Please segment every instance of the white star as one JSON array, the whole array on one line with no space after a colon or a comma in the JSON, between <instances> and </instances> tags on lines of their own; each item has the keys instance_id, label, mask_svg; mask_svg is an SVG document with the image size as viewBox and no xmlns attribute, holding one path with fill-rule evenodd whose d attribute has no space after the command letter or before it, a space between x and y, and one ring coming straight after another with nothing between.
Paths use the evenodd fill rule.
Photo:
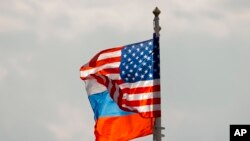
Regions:
<instances>
[{"instance_id":1,"label":"white star","mask_svg":"<svg viewBox=\"0 0 250 141\"><path fill-rule=\"evenodd\" d=\"M148 62L151 58L150 55L149 57L147 57Z\"/></svg>"},{"instance_id":2,"label":"white star","mask_svg":"<svg viewBox=\"0 0 250 141\"><path fill-rule=\"evenodd\" d=\"M130 67L127 65L124 67L127 69Z\"/></svg>"},{"instance_id":3,"label":"white star","mask_svg":"<svg viewBox=\"0 0 250 141\"><path fill-rule=\"evenodd\" d=\"M134 76L132 79L133 80L135 80Z\"/></svg>"},{"instance_id":4,"label":"white star","mask_svg":"<svg viewBox=\"0 0 250 141\"><path fill-rule=\"evenodd\" d=\"M143 52L139 53L142 55L145 53Z\"/></svg>"},{"instance_id":5,"label":"white star","mask_svg":"<svg viewBox=\"0 0 250 141\"><path fill-rule=\"evenodd\" d=\"M131 74L127 74L128 77L131 77Z\"/></svg>"},{"instance_id":6,"label":"white star","mask_svg":"<svg viewBox=\"0 0 250 141\"><path fill-rule=\"evenodd\" d=\"M143 43L141 43L140 46L143 46Z\"/></svg>"},{"instance_id":7,"label":"white star","mask_svg":"<svg viewBox=\"0 0 250 141\"><path fill-rule=\"evenodd\" d=\"M132 52L130 48L128 51L130 54Z\"/></svg>"},{"instance_id":8,"label":"white star","mask_svg":"<svg viewBox=\"0 0 250 141\"><path fill-rule=\"evenodd\" d=\"M131 69L128 71L132 73L134 71Z\"/></svg>"},{"instance_id":9,"label":"white star","mask_svg":"<svg viewBox=\"0 0 250 141\"><path fill-rule=\"evenodd\" d=\"M151 50L149 51L150 55L153 51Z\"/></svg>"},{"instance_id":10,"label":"white star","mask_svg":"<svg viewBox=\"0 0 250 141\"><path fill-rule=\"evenodd\" d=\"M149 72L147 71L146 69L144 72L145 74Z\"/></svg>"},{"instance_id":11,"label":"white star","mask_svg":"<svg viewBox=\"0 0 250 141\"><path fill-rule=\"evenodd\" d=\"M134 68L137 68L137 65L135 63Z\"/></svg>"},{"instance_id":12,"label":"white star","mask_svg":"<svg viewBox=\"0 0 250 141\"><path fill-rule=\"evenodd\" d=\"M150 70L152 67L151 65L148 66Z\"/></svg>"},{"instance_id":13,"label":"white star","mask_svg":"<svg viewBox=\"0 0 250 141\"><path fill-rule=\"evenodd\" d=\"M122 55L124 56L125 59L127 56L127 54Z\"/></svg>"},{"instance_id":14,"label":"white star","mask_svg":"<svg viewBox=\"0 0 250 141\"><path fill-rule=\"evenodd\" d=\"M140 48L135 49L139 52L140 50Z\"/></svg>"},{"instance_id":15,"label":"white star","mask_svg":"<svg viewBox=\"0 0 250 141\"><path fill-rule=\"evenodd\" d=\"M149 49L147 45L145 49L148 50Z\"/></svg>"},{"instance_id":16,"label":"white star","mask_svg":"<svg viewBox=\"0 0 250 141\"><path fill-rule=\"evenodd\" d=\"M146 64L146 62L143 62L142 65L145 66Z\"/></svg>"},{"instance_id":17,"label":"white star","mask_svg":"<svg viewBox=\"0 0 250 141\"><path fill-rule=\"evenodd\" d=\"M135 48L134 44L132 47L133 48Z\"/></svg>"},{"instance_id":18,"label":"white star","mask_svg":"<svg viewBox=\"0 0 250 141\"><path fill-rule=\"evenodd\" d=\"M131 58L128 58L129 63L131 60Z\"/></svg>"},{"instance_id":19,"label":"white star","mask_svg":"<svg viewBox=\"0 0 250 141\"><path fill-rule=\"evenodd\" d=\"M122 74L125 74L125 71L122 71Z\"/></svg>"},{"instance_id":20,"label":"white star","mask_svg":"<svg viewBox=\"0 0 250 141\"><path fill-rule=\"evenodd\" d=\"M145 60L148 56L146 55L144 55Z\"/></svg>"},{"instance_id":21,"label":"white star","mask_svg":"<svg viewBox=\"0 0 250 141\"><path fill-rule=\"evenodd\" d=\"M136 54L134 53L132 54L133 58Z\"/></svg>"},{"instance_id":22,"label":"white star","mask_svg":"<svg viewBox=\"0 0 250 141\"><path fill-rule=\"evenodd\" d=\"M140 63L143 61L140 59L139 62Z\"/></svg>"},{"instance_id":23,"label":"white star","mask_svg":"<svg viewBox=\"0 0 250 141\"><path fill-rule=\"evenodd\" d=\"M142 68L141 67L137 70L142 71Z\"/></svg>"},{"instance_id":24,"label":"white star","mask_svg":"<svg viewBox=\"0 0 250 141\"><path fill-rule=\"evenodd\" d=\"M151 79L153 77L152 73L150 73L149 76Z\"/></svg>"},{"instance_id":25,"label":"white star","mask_svg":"<svg viewBox=\"0 0 250 141\"><path fill-rule=\"evenodd\" d=\"M133 64L135 62L131 61L130 64Z\"/></svg>"},{"instance_id":26,"label":"white star","mask_svg":"<svg viewBox=\"0 0 250 141\"><path fill-rule=\"evenodd\" d=\"M152 45L152 42L147 43L150 45Z\"/></svg>"},{"instance_id":27,"label":"white star","mask_svg":"<svg viewBox=\"0 0 250 141\"><path fill-rule=\"evenodd\" d=\"M140 58L137 56L136 59L137 60Z\"/></svg>"},{"instance_id":28,"label":"white star","mask_svg":"<svg viewBox=\"0 0 250 141\"><path fill-rule=\"evenodd\" d=\"M141 78L144 78L144 75L141 75Z\"/></svg>"},{"instance_id":29,"label":"white star","mask_svg":"<svg viewBox=\"0 0 250 141\"><path fill-rule=\"evenodd\" d=\"M138 73L136 71L135 76L138 76Z\"/></svg>"}]
</instances>

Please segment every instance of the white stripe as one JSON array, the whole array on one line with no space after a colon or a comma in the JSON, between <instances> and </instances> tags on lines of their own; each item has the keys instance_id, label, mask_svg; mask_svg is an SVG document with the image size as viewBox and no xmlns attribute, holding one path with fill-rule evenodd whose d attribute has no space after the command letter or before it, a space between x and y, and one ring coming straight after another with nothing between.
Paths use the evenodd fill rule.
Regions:
<instances>
[{"instance_id":1,"label":"white stripe","mask_svg":"<svg viewBox=\"0 0 250 141\"><path fill-rule=\"evenodd\" d=\"M85 87L88 95L91 95L102 92L108 89L103 85L99 83L98 83L96 79L86 79L88 80L84 80L85 84Z\"/></svg>"},{"instance_id":2,"label":"white stripe","mask_svg":"<svg viewBox=\"0 0 250 141\"><path fill-rule=\"evenodd\" d=\"M121 50L119 50L117 51L105 53L100 54L99 58L98 56L98 61L101 60L114 57L120 57L121 55Z\"/></svg>"},{"instance_id":3,"label":"white stripe","mask_svg":"<svg viewBox=\"0 0 250 141\"><path fill-rule=\"evenodd\" d=\"M115 73L113 74L106 74L105 77L106 75L109 79L114 80L121 80L121 77L119 73ZM100 78L101 76L104 81L104 76L103 78L104 75L99 75ZM89 78L87 75L87 80ZM93 78L91 77L90 77L91 79ZM86 77L85 76L85 78L86 78ZM105 81L106 83L106 80Z\"/></svg>"},{"instance_id":4,"label":"white stripe","mask_svg":"<svg viewBox=\"0 0 250 141\"><path fill-rule=\"evenodd\" d=\"M114 80L120 80L121 78L120 74L118 73L116 74L108 74L104 76L107 76L109 79Z\"/></svg>"},{"instance_id":5,"label":"white stripe","mask_svg":"<svg viewBox=\"0 0 250 141\"><path fill-rule=\"evenodd\" d=\"M107 68L118 68L120 64L120 62L116 62L114 63L110 63L97 67L87 70L85 70L81 71L81 77L86 77L91 74L94 74L99 71Z\"/></svg>"},{"instance_id":6,"label":"white stripe","mask_svg":"<svg viewBox=\"0 0 250 141\"><path fill-rule=\"evenodd\" d=\"M125 105L124 103L122 106L122 107L126 108L132 111L133 110L137 110L139 112L150 112L157 111L161 110L161 108L160 104L151 105L139 106L133 106L133 107Z\"/></svg>"},{"instance_id":7,"label":"white stripe","mask_svg":"<svg viewBox=\"0 0 250 141\"><path fill-rule=\"evenodd\" d=\"M155 98L160 98L160 92L152 92L148 93L136 94L130 94L128 95L127 93L123 95L123 99L125 99L129 101L139 100L143 100Z\"/></svg>"},{"instance_id":8,"label":"white stripe","mask_svg":"<svg viewBox=\"0 0 250 141\"><path fill-rule=\"evenodd\" d=\"M151 86L160 85L160 79L156 79L154 80L148 80L142 81L131 83L124 83L119 85L121 89L127 88L131 88L144 87Z\"/></svg>"},{"instance_id":9,"label":"white stripe","mask_svg":"<svg viewBox=\"0 0 250 141\"><path fill-rule=\"evenodd\" d=\"M107 88L110 93L113 86L113 84L109 81L108 87Z\"/></svg>"}]
</instances>

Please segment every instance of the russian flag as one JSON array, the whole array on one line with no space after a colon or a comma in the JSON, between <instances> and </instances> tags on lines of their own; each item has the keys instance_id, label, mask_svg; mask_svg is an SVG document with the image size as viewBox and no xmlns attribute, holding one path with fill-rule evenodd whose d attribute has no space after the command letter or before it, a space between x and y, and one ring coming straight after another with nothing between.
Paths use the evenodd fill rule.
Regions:
<instances>
[{"instance_id":1,"label":"russian flag","mask_svg":"<svg viewBox=\"0 0 250 141\"><path fill-rule=\"evenodd\" d=\"M140 115L137 113L132 112L128 112L121 110L113 99L111 98L109 93L104 86L99 84L100 83L95 83L96 80L92 79L87 81L86 84L88 92L88 96L91 106L93 110L96 123L95 126L95 131L96 141L127 141L138 137L142 137L147 135L152 134L152 128L154 124L154 118L145 118Z\"/></svg>"}]
</instances>

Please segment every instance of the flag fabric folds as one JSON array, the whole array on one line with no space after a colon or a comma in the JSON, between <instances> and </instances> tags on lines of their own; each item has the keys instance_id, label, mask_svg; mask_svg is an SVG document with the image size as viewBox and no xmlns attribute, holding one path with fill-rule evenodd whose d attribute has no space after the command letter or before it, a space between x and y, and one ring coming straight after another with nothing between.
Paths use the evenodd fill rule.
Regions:
<instances>
[{"instance_id":1,"label":"flag fabric folds","mask_svg":"<svg viewBox=\"0 0 250 141\"><path fill-rule=\"evenodd\" d=\"M88 63L81 67L80 71L82 80L84 80L90 103L93 110L96 122L95 131L96 141L126 141L151 134L152 135L155 117L161 117L160 100L160 69L159 46L159 38L155 38L149 40L137 43L104 50L95 55Z\"/></svg>"},{"instance_id":2,"label":"flag fabric folds","mask_svg":"<svg viewBox=\"0 0 250 141\"><path fill-rule=\"evenodd\" d=\"M154 124L154 118L145 118L141 117L138 113L128 112L121 110L118 106L112 99L110 96L109 92L106 90L102 92L99 92L94 89L95 90L91 90L91 94L88 97L94 112L96 123L95 127L95 131L96 141L127 141L138 137L142 137L147 135L152 134L152 128ZM100 88L98 89L100 90L102 86L100 86L96 85Z\"/></svg>"},{"instance_id":3,"label":"flag fabric folds","mask_svg":"<svg viewBox=\"0 0 250 141\"><path fill-rule=\"evenodd\" d=\"M81 73L81 78L85 81L86 85L86 89L89 94L93 89L100 92L107 90L113 100L118 104L119 108L125 111L135 112L139 113L143 117L161 117L160 106L160 69L159 46L159 38L155 38L149 40L137 43L104 50L100 52L91 59L88 63L81 67L80 71Z\"/></svg>"}]
</instances>

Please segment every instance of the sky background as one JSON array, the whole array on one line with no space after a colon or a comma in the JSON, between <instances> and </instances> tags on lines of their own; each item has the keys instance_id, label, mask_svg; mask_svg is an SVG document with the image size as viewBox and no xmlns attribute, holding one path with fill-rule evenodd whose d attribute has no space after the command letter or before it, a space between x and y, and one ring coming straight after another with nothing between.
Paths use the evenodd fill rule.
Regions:
<instances>
[{"instance_id":1,"label":"sky background","mask_svg":"<svg viewBox=\"0 0 250 141\"><path fill-rule=\"evenodd\" d=\"M152 11L157 5L162 12L160 16L161 34L161 63L162 97L162 121L166 129L163 133L167 136L162 140L175 141L229 141L229 124L250 124L250 36L250 1L246 0L150 0L124 1L126 0L70 0L0 0L0 141L94 141L94 121L92 112L83 83L80 79L79 68L100 50L145 40L152 38L153 28L153 16ZM152 141L152 136L147 136L133 141Z\"/></svg>"}]
</instances>

